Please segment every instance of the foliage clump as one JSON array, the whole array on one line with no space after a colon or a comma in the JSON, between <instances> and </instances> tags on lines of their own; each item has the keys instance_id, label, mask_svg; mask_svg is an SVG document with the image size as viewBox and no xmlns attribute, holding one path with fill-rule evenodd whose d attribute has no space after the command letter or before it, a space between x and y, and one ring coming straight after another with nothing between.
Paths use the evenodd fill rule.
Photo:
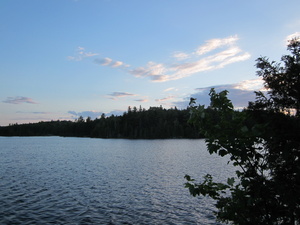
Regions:
<instances>
[{"instance_id":1,"label":"foliage clump","mask_svg":"<svg viewBox=\"0 0 300 225\"><path fill-rule=\"evenodd\" d=\"M264 57L257 59L258 74L264 81L268 93L256 92L257 98L255 102L250 102L248 108L241 111L235 111L231 102L227 97L228 91L217 93L213 88L210 93L211 101L210 106L196 105L195 99L191 99L190 106L191 116L190 121L204 134L209 152L223 156L227 155L233 165L239 167L236 171L236 178L229 178L226 184L216 183L209 174L205 176L203 183L198 183L188 175L184 176L187 181L186 186L192 195L207 195L216 200L216 215L218 220L224 222L231 222L235 224L299 224L300 220L300 113L299 105L300 94L300 42L292 39L288 47L292 54L281 57L285 66L270 61Z\"/></svg>"}]
</instances>

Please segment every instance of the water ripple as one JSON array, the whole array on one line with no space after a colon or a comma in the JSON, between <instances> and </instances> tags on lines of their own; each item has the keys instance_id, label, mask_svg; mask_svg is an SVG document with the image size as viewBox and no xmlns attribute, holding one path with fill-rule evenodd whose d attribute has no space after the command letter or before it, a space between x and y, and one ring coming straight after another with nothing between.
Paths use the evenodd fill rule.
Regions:
<instances>
[{"instance_id":1,"label":"water ripple","mask_svg":"<svg viewBox=\"0 0 300 225\"><path fill-rule=\"evenodd\" d=\"M202 140L166 140L148 141L85 139L49 137L51 138L1 138L0 147L0 224L109 224L113 225L126 224L216 224L212 211L214 209L212 200L205 198L192 198L183 187L184 181L183 177L186 173L201 177L208 172L223 179L231 175L232 169L225 169L226 160L218 158L210 159Z\"/></svg>"}]
</instances>

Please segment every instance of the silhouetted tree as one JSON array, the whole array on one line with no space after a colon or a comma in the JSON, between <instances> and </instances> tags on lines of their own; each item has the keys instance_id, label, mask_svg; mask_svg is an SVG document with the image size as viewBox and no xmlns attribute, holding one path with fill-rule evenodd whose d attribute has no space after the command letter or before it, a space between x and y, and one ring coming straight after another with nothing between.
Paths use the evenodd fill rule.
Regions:
<instances>
[{"instance_id":1,"label":"silhouetted tree","mask_svg":"<svg viewBox=\"0 0 300 225\"><path fill-rule=\"evenodd\" d=\"M282 58L288 61L282 69L273 63L269 63L263 58L258 59L257 67L260 69L258 75L262 76L266 87L269 88L267 97L260 92L257 93L257 101L250 103L248 109L241 112L234 110L231 102L227 97L227 91L216 93L213 88L210 93L211 103L209 107L195 106L195 99L191 99L191 122L205 135L208 151L223 156L228 155L232 164L239 167L236 173L238 180L229 177L226 184L213 182L212 178L208 173L204 178L203 182L199 183L186 174L187 181L186 186L192 195L207 195L216 200L217 218L224 222L232 222L236 224L291 224L299 224L300 220L300 129L299 106L299 63L300 42L293 40L287 48L292 51L292 56L286 56ZM297 116L286 114L286 112L293 109L297 110Z\"/></svg>"},{"instance_id":2,"label":"silhouetted tree","mask_svg":"<svg viewBox=\"0 0 300 225\"><path fill-rule=\"evenodd\" d=\"M270 62L266 57L261 57L257 59L257 68L259 68L258 75L263 78L265 82L265 86L268 90L269 98L265 96L262 92L258 92L257 95L258 100L257 100L255 105L250 104L251 108L252 106L279 111L284 111L288 112L291 110L295 110L297 116L300 116L300 51L300 47L299 40L294 39L289 42L288 49L293 54L289 55L284 55L281 60L285 66L281 66L281 64L274 61Z\"/></svg>"}]
</instances>

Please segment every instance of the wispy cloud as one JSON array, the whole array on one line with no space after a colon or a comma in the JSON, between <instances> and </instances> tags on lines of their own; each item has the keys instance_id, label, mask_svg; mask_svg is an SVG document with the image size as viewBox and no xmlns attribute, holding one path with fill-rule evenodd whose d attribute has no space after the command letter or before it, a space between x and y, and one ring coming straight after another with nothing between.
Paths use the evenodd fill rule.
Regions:
<instances>
[{"instance_id":1,"label":"wispy cloud","mask_svg":"<svg viewBox=\"0 0 300 225\"><path fill-rule=\"evenodd\" d=\"M26 114L36 114L47 115L52 113L49 112L30 112L18 111L15 113Z\"/></svg>"},{"instance_id":2,"label":"wispy cloud","mask_svg":"<svg viewBox=\"0 0 300 225\"><path fill-rule=\"evenodd\" d=\"M146 102L150 101L146 98L142 98L144 99L137 99L133 101L142 102Z\"/></svg>"},{"instance_id":3,"label":"wispy cloud","mask_svg":"<svg viewBox=\"0 0 300 225\"><path fill-rule=\"evenodd\" d=\"M95 59L94 62L102 66L109 66L115 68L120 68L132 75L139 78L148 78L154 82L162 82L181 79L201 72L217 69L220 69L230 64L246 60L250 58L250 54L242 50L237 46L237 42L239 39L237 35L221 39L213 39L206 41L206 43L196 48L195 51L188 53L178 51L173 54L173 57L177 60L171 64L158 63L150 61L144 66L133 68L129 68L129 65L121 61L116 61L108 57Z\"/></svg>"},{"instance_id":4,"label":"wispy cloud","mask_svg":"<svg viewBox=\"0 0 300 225\"><path fill-rule=\"evenodd\" d=\"M164 92L177 91L177 89L173 87L169 88L168 88L162 91Z\"/></svg>"},{"instance_id":5,"label":"wispy cloud","mask_svg":"<svg viewBox=\"0 0 300 225\"><path fill-rule=\"evenodd\" d=\"M110 66L115 67L119 67L123 65L124 63L120 61L114 61L116 62L112 62L114 63Z\"/></svg>"},{"instance_id":6,"label":"wispy cloud","mask_svg":"<svg viewBox=\"0 0 300 225\"><path fill-rule=\"evenodd\" d=\"M162 82L181 79L192 75L198 73L211 70L223 68L225 66L237 62L246 60L250 58L250 54L241 50L236 44L238 37L236 36L226 38L222 39L213 39L208 41L203 45L197 48L195 52L189 53L176 53L174 56L178 59L189 59L179 63L175 63L171 65L166 65L162 63L149 62L146 66L133 69L128 72L137 77L146 77L150 78L154 82ZM201 56L208 53L221 47L226 49L204 57Z\"/></svg>"},{"instance_id":7,"label":"wispy cloud","mask_svg":"<svg viewBox=\"0 0 300 225\"><path fill-rule=\"evenodd\" d=\"M121 97L132 96L136 96L136 94L129 93L127 92L112 92L114 93L110 94L111 96L116 97Z\"/></svg>"},{"instance_id":8,"label":"wispy cloud","mask_svg":"<svg viewBox=\"0 0 300 225\"><path fill-rule=\"evenodd\" d=\"M112 59L107 57L108 58L96 59L94 61L95 63L103 66L108 66L113 60Z\"/></svg>"},{"instance_id":9,"label":"wispy cloud","mask_svg":"<svg viewBox=\"0 0 300 225\"><path fill-rule=\"evenodd\" d=\"M4 103L15 104L20 104L24 103L33 104L39 104L32 99L27 97L19 96L15 96L17 97L7 97L7 99L3 101Z\"/></svg>"},{"instance_id":10,"label":"wispy cloud","mask_svg":"<svg viewBox=\"0 0 300 225\"><path fill-rule=\"evenodd\" d=\"M126 92L114 92L108 95L108 97L109 95L111 99L116 100L119 98L126 97L136 96L138 95Z\"/></svg>"},{"instance_id":11,"label":"wispy cloud","mask_svg":"<svg viewBox=\"0 0 300 225\"><path fill-rule=\"evenodd\" d=\"M207 43L199 47L198 48L194 54L201 55L205 54L211 51L224 46L233 45L237 42L239 38L235 35L227 38L219 39L212 39L205 42Z\"/></svg>"},{"instance_id":12,"label":"wispy cloud","mask_svg":"<svg viewBox=\"0 0 300 225\"><path fill-rule=\"evenodd\" d=\"M254 91L265 91L264 84L263 86L264 82L261 78L257 78L257 79L246 80L232 85L232 88L241 90Z\"/></svg>"},{"instance_id":13,"label":"wispy cloud","mask_svg":"<svg viewBox=\"0 0 300 225\"><path fill-rule=\"evenodd\" d=\"M68 56L67 59L73 61L80 61L84 59L85 58L92 57L100 54L96 53L88 52L87 53L84 47L77 47L73 56Z\"/></svg>"},{"instance_id":14,"label":"wispy cloud","mask_svg":"<svg viewBox=\"0 0 300 225\"><path fill-rule=\"evenodd\" d=\"M178 60L183 60L189 58L189 55L183 52L175 52L173 55L173 57L177 59Z\"/></svg>"},{"instance_id":15,"label":"wispy cloud","mask_svg":"<svg viewBox=\"0 0 300 225\"><path fill-rule=\"evenodd\" d=\"M163 75L168 73L168 68L166 68L163 64L159 64L149 61L146 67L139 67L135 69L129 71L129 73L130 73L136 77L149 77L154 81L159 81L163 79L166 79L167 75Z\"/></svg>"},{"instance_id":16,"label":"wispy cloud","mask_svg":"<svg viewBox=\"0 0 300 225\"><path fill-rule=\"evenodd\" d=\"M162 102L171 100L175 98L175 96L170 96L160 99L155 99L156 102Z\"/></svg>"},{"instance_id":17,"label":"wispy cloud","mask_svg":"<svg viewBox=\"0 0 300 225\"><path fill-rule=\"evenodd\" d=\"M171 66L168 71L174 71L174 73L172 74L157 77L152 80L159 81L163 82L161 81L175 80L190 76L190 75L201 72L217 69L223 68L226 65L240 61L243 61L249 58L251 56L247 53L241 53L242 51L237 47L232 47L228 49L207 57L201 59L193 62L188 62Z\"/></svg>"},{"instance_id":18,"label":"wispy cloud","mask_svg":"<svg viewBox=\"0 0 300 225\"><path fill-rule=\"evenodd\" d=\"M126 68L130 66L121 61L115 61L110 58L106 57L107 58L98 58L94 60L95 63L102 66L109 66L115 68Z\"/></svg>"}]
</instances>

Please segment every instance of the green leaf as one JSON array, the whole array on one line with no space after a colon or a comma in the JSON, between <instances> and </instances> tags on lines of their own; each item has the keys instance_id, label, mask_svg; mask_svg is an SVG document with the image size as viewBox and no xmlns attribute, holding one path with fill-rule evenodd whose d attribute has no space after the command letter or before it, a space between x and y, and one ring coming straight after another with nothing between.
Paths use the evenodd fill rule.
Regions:
<instances>
[{"instance_id":1,"label":"green leaf","mask_svg":"<svg viewBox=\"0 0 300 225\"><path fill-rule=\"evenodd\" d=\"M234 186L233 185L235 181L236 180L232 177L233 178L228 178L227 180L227 184L230 186Z\"/></svg>"},{"instance_id":2,"label":"green leaf","mask_svg":"<svg viewBox=\"0 0 300 225\"><path fill-rule=\"evenodd\" d=\"M247 187L249 185L250 181L245 179L244 178L241 182L241 183L243 187Z\"/></svg>"},{"instance_id":3,"label":"green leaf","mask_svg":"<svg viewBox=\"0 0 300 225\"><path fill-rule=\"evenodd\" d=\"M244 133L248 132L248 128L245 126L244 125L241 129L242 132Z\"/></svg>"},{"instance_id":4,"label":"green leaf","mask_svg":"<svg viewBox=\"0 0 300 225\"><path fill-rule=\"evenodd\" d=\"M242 174L243 176L243 173L237 170L236 173L239 178Z\"/></svg>"},{"instance_id":5,"label":"green leaf","mask_svg":"<svg viewBox=\"0 0 300 225\"><path fill-rule=\"evenodd\" d=\"M204 119L205 117L205 113L203 111L201 114L201 118Z\"/></svg>"},{"instance_id":6,"label":"green leaf","mask_svg":"<svg viewBox=\"0 0 300 225\"><path fill-rule=\"evenodd\" d=\"M218 154L223 157L224 156L228 154L228 152L226 150L222 149L220 150L219 150Z\"/></svg>"},{"instance_id":7,"label":"green leaf","mask_svg":"<svg viewBox=\"0 0 300 225\"><path fill-rule=\"evenodd\" d=\"M194 179L192 179L189 175L185 175L184 178L188 181L194 181Z\"/></svg>"}]
</instances>

